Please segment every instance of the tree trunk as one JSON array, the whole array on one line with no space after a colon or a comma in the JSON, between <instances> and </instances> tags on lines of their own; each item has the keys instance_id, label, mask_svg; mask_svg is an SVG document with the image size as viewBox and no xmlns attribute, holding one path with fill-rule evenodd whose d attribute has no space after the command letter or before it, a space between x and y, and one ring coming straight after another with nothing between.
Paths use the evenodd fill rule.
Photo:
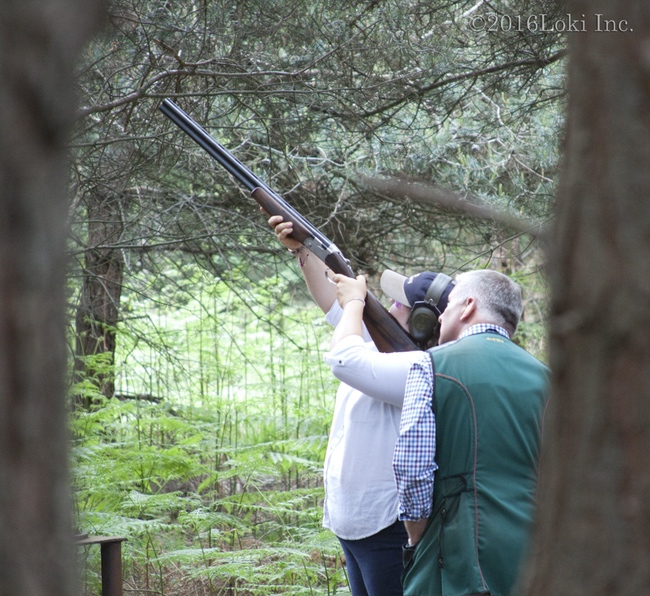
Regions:
<instances>
[{"instance_id":1,"label":"tree trunk","mask_svg":"<svg viewBox=\"0 0 650 596\"><path fill-rule=\"evenodd\" d=\"M76 315L76 333L75 378L80 381L85 377L93 377L103 395L111 398L114 394L114 377L112 366L107 369L106 364L113 365L116 345L116 330L119 312L119 304L122 288L124 265L124 259L121 251L110 246L121 236L123 225L119 200L115 197L91 196L87 202L88 224L88 249L86 253L81 295ZM105 353L109 360L100 365L90 357Z\"/></svg>"},{"instance_id":2,"label":"tree trunk","mask_svg":"<svg viewBox=\"0 0 650 596\"><path fill-rule=\"evenodd\" d=\"M0 12L0 216L0 596L76 596L75 559L69 490L65 395L65 230L67 173L66 138L74 117L72 74L77 53L99 19L98 0L6 0Z\"/></svg>"},{"instance_id":3,"label":"tree trunk","mask_svg":"<svg viewBox=\"0 0 650 596\"><path fill-rule=\"evenodd\" d=\"M650 373L650 4L647 0L577 0L567 2L567 12L585 19L586 31L569 35L569 102L564 167L558 194L556 223L550 244L549 267L552 288L550 348L553 385L542 461L538 519L533 552L521 594L542 595L636 596L650 593Z\"/></svg>"}]
</instances>

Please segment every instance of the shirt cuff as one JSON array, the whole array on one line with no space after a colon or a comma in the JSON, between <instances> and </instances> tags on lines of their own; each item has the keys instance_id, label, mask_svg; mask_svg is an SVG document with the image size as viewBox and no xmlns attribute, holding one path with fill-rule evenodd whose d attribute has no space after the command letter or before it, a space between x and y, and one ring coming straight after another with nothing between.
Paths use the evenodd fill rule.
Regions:
<instances>
[{"instance_id":1,"label":"shirt cuff","mask_svg":"<svg viewBox=\"0 0 650 596\"><path fill-rule=\"evenodd\" d=\"M431 515L432 509L431 505L424 507L413 507L409 509L408 507L403 507L400 502L400 507L398 513L398 519L401 521L418 521L424 518L429 518Z\"/></svg>"}]
</instances>

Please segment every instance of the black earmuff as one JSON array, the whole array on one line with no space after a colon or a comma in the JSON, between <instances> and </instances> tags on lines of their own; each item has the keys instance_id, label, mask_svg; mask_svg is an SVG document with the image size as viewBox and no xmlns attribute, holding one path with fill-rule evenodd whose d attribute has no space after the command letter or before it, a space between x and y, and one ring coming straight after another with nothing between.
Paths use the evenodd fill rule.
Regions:
<instances>
[{"instance_id":1,"label":"black earmuff","mask_svg":"<svg viewBox=\"0 0 650 596\"><path fill-rule=\"evenodd\" d=\"M419 343L423 343L429 340L433 336L437 329L438 325L438 319L441 313L438 305L448 285L453 281L452 278L444 274L438 273L430 285L426 293L424 300L415 302L412 308L408 321L409 333L414 340Z\"/></svg>"}]
</instances>

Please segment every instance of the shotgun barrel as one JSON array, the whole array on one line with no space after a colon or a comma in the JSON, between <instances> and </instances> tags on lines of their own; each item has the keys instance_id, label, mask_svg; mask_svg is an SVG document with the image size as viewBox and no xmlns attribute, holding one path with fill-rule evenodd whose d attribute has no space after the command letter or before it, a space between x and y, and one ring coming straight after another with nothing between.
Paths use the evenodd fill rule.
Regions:
<instances>
[{"instance_id":1,"label":"shotgun barrel","mask_svg":"<svg viewBox=\"0 0 650 596\"><path fill-rule=\"evenodd\" d=\"M170 99L164 99L160 107L161 111L233 176L236 180L249 190L253 199L270 215L281 215L284 221L293 221L293 237L307 247L335 273L343 274L349 277L355 277L348 260L330 239L304 217L283 198L269 187L219 143L187 114ZM363 320L377 348L383 352L407 351L421 349L417 344L371 292L368 292L364 309Z\"/></svg>"}]
</instances>

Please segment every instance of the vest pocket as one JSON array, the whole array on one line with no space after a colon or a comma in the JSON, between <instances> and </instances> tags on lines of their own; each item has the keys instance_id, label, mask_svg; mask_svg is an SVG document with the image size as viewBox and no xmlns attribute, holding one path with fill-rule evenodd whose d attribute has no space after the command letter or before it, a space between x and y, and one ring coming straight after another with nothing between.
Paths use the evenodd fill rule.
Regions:
<instances>
[{"instance_id":1,"label":"vest pocket","mask_svg":"<svg viewBox=\"0 0 650 596\"><path fill-rule=\"evenodd\" d=\"M445 530L452 523L463 523L463 520L457 520L458 512L461 500L460 495L474 490L473 476L471 472L466 472L445 477L438 479L434 487L434 494L438 490L439 499L436 504L438 507L439 522L437 563L439 568L443 569L446 554L445 547ZM452 552L456 549L452 547Z\"/></svg>"}]
</instances>

